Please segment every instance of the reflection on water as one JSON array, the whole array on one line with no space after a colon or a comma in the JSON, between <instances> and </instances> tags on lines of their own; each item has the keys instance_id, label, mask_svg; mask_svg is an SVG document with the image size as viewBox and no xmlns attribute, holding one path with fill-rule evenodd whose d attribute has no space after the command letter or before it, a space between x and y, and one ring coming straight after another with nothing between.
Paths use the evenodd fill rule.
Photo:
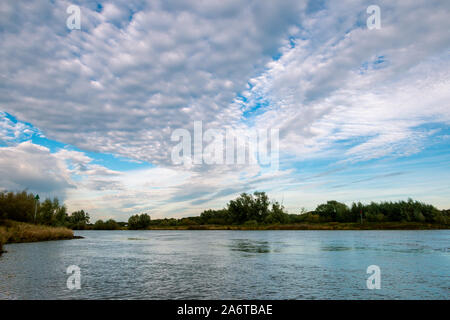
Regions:
<instances>
[{"instance_id":1,"label":"reflection on water","mask_svg":"<svg viewBox=\"0 0 450 320\"><path fill-rule=\"evenodd\" d=\"M77 240L16 244L6 245L7 253L0 257L0 299L388 299L449 299L450 231L440 230L436 231L91 231L75 232L86 238ZM370 290L366 289L367 267L375 264L381 268L382 280L382 290ZM66 270L69 265L78 265L81 270L81 290L70 291L66 286L67 277Z\"/></svg>"},{"instance_id":2,"label":"reflection on water","mask_svg":"<svg viewBox=\"0 0 450 320\"><path fill-rule=\"evenodd\" d=\"M337 246L324 246L320 248L324 251L343 251L352 250L355 249L351 247Z\"/></svg>"},{"instance_id":3,"label":"reflection on water","mask_svg":"<svg viewBox=\"0 0 450 320\"><path fill-rule=\"evenodd\" d=\"M270 249L269 242L265 241L254 241L247 239L232 239L232 242L230 246L229 246L232 251L238 251L250 253L269 253Z\"/></svg>"}]
</instances>

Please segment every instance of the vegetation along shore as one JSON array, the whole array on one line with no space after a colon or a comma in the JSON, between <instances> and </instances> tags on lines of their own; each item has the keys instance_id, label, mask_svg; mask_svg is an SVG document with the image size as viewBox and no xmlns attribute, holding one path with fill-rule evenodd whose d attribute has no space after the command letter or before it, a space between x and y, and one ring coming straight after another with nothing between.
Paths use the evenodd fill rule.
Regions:
<instances>
[{"instance_id":1,"label":"vegetation along shore","mask_svg":"<svg viewBox=\"0 0 450 320\"><path fill-rule=\"evenodd\" d=\"M66 209L65 205L60 205L58 199L47 199L41 203L39 202L34 194L23 191L24 192L0 192L0 253L4 252L4 245L11 243L74 239L81 237L75 237L72 229L81 228L88 220L88 215L81 211L74 212L70 216L66 214Z\"/></svg>"},{"instance_id":2,"label":"vegetation along shore","mask_svg":"<svg viewBox=\"0 0 450 320\"><path fill-rule=\"evenodd\" d=\"M270 201L265 192L244 193L227 204L225 208L217 210L206 209L198 216L179 218L152 219L148 213L132 215L126 222L117 222L112 219L105 221L101 220L91 223L89 214L82 209L68 214L65 205L59 203L58 199L49 199L39 202L35 194L24 192L0 192L0 252L3 244L9 243L67 239L74 239L73 230L409 230L450 229L450 210L439 210L432 205L412 200L363 204L359 202L348 206L337 201L330 201L319 205L312 211L301 210L297 213L288 213L282 205L276 201Z\"/></svg>"},{"instance_id":3,"label":"vegetation along shore","mask_svg":"<svg viewBox=\"0 0 450 320\"><path fill-rule=\"evenodd\" d=\"M0 235L3 244L12 243L32 242L39 241L58 240L73 239L74 235L72 230L64 227L54 227L42 225L37 225L8 220L4 221L0 227Z\"/></svg>"},{"instance_id":4,"label":"vegetation along shore","mask_svg":"<svg viewBox=\"0 0 450 320\"><path fill-rule=\"evenodd\" d=\"M41 225L37 225L26 223L9 220L5 220L1 222L0 229L0 254L4 252L3 247L4 244L14 243L31 242L41 241L74 239L79 237L74 236L73 231L65 227L56 227Z\"/></svg>"}]
</instances>

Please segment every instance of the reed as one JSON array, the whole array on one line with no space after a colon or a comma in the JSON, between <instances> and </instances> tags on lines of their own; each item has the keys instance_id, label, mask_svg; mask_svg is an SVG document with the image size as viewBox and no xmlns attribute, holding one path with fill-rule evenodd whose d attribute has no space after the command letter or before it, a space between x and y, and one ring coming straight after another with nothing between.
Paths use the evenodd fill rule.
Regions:
<instances>
[{"instance_id":1,"label":"reed","mask_svg":"<svg viewBox=\"0 0 450 320\"><path fill-rule=\"evenodd\" d=\"M13 243L30 242L54 240L72 239L74 238L73 231L69 229L62 227L53 227L41 225L37 225L19 222L11 221L4 221L0 227L0 251L1 249L1 244Z\"/></svg>"}]
</instances>

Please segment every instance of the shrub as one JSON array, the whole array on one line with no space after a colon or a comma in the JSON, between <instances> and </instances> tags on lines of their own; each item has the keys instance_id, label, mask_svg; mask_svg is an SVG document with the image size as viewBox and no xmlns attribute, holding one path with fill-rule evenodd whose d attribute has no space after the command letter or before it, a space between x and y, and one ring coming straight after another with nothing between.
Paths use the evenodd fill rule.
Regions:
<instances>
[{"instance_id":1,"label":"shrub","mask_svg":"<svg viewBox=\"0 0 450 320\"><path fill-rule=\"evenodd\" d=\"M99 220L93 225L93 229L96 230L117 230L121 229L121 227L115 220L111 219L110 219L105 222L103 220Z\"/></svg>"},{"instance_id":2,"label":"shrub","mask_svg":"<svg viewBox=\"0 0 450 320\"><path fill-rule=\"evenodd\" d=\"M82 230L86 229L86 227L90 220L90 217L88 213L83 210L79 210L74 212L68 217L69 225L72 229L78 230Z\"/></svg>"},{"instance_id":3,"label":"shrub","mask_svg":"<svg viewBox=\"0 0 450 320\"><path fill-rule=\"evenodd\" d=\"M258 222L255 220L250 220L248 221L247 221L242 225L247 226L258 226Z\"/></svg>"},{"instance_id":4,"label":"shrub","mask_svg":"<svg viewBox=\"0 0 450 320\"><path fill-rule=\"evenodd\" d=\"M132 230L143 229L144 229L150 226L151 222L151 219L149 215L144 213L145 214L135 215L131 216L128 221L128 228Z\"/></svg>"}]
</instances>

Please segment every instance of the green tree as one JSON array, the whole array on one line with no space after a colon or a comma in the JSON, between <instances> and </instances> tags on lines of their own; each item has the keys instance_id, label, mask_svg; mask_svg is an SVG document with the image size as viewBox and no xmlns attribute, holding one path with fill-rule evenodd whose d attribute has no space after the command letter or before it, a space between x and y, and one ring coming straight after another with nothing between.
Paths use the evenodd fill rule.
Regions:
<instances>
[{"instance_id":1,"label":"green tree","mask_svg":"<svg viewBox=\"0 0 450 320\"><path fill-rule=\"evenodd\" d=\"M288 223L290 219L288 214L285 212L284 207L277 202L272 202L272 207L265 219L264 222L269 224L278 223Z\"/></svg>"},{"instance_id":2,"label":"green tree","mask_svg":"<svg viewBox=\"0 0 450 320\"><path fill-rule=\"evenodd\" d=\"M72 213L69 217L69 224L72 229L75 229L82 230L86 229L86 225L89 223L90 219L89 214L83 210L79 210Z\"/></svg>"},{"instance_id":3,"label":"green tree","mask_svg":"<svg viewBox=\"0 0 450 320\"><path fill-rule=\"evenodd\" d=\"M151 223L151 219L149 215L144 213L139 215L137 214L130 217L128 221L128 228L132 230L144 229L150 226Z\"/></svg>"},{"instance_id":4,"label":"green tree","mask_svg":"<svg viewBox=\"0 0 450 320\"><path fill-rule=\"evenodd\" d=\"M108 220L104 222L104 221L100 219L101 220L97 220L93 226L93 229L96 230L119 230L121 227L115 220L111 219Z\"/></svg>"},{"instance_id":5,"label":"green tree","mask_svg":"<svg viewBox=\"0 0 450 320\"><path fill-rule=\"evenodd\" d=\"M25 191L15 193L11 192L4 191L0 193L0 219L8 219L25 222L29 222L33 221L34 217L34 210L35 206L34 195Z\"/></svg>"},{"instance_id":6,"label":"green tree","mask_svg":"<svg viewBox=\"0 0 450 320\"><path fill-rule=\"evenodd\" d=\"M213 210L209 209L202 212L200 216L200 220L201 224L213 224L222 225L231 224L232 222L229 213L227 209L215 210Z\"/></svg>"},{"instance_id":7,"label":"green tree","mask_svg":"<svg viewBox=\"0 0 450 320\"><path fill-rule=\"evenodd\" d=\"M254 192L253 195L245 193L242 193L239 197L234 200L230 201L227 206L228 215L232 223L241 224L247 221L254 220L260 223L266 220L266 219L270 213L269 207L270 203L268 196L263 192Z\"/></svg>"},{"instance_id":8,"label":"green tree","mask_svg":"<svg viewBox=\"0 0 450 320\"><path fill-rule=\"evenodd\" d=\"M54 207L53 202L49 199L45 199L45 201L40 204L38 214L37 220L39 224L44 224L48 225L52 224L53 217L55 208Z\"/></svg>"},{"instance_id":9,"label":"green tree","mask_svg":"<svg viewBox=\"0 0 450 320\"><path fill-rule=\"evenodd\" d=\"M317 207L315 211L324 221L337 221L344 222L350 218L350 212L348 208L345 204L333 200L326 203L327 204L322 204Z\"/></svg>"},{"instance_id":10,"label":"green tree","mask_svg":"<svg viewBox=\"0 0 450 320\"><path fill-rule=\"evenodd\" d=\"M54 217L55 225L58 226L65 226L68 222L68 218L67 209L65 205L59 206L61 207L56 208Z\"/></svg>"},{"instance_id":11,"label":"green tree","mask_svg":"<svg viewBox=\"0 0 450 320\"><path fill-rule=\"evenodd\" d=\"M246 193L242 193L239 197L234 200L231 200L228 204L228 210L232 223L239 224L243 224L245 221L252 220L252 209L253 201L252 196Z\"/></svg>"}]
</instances>

